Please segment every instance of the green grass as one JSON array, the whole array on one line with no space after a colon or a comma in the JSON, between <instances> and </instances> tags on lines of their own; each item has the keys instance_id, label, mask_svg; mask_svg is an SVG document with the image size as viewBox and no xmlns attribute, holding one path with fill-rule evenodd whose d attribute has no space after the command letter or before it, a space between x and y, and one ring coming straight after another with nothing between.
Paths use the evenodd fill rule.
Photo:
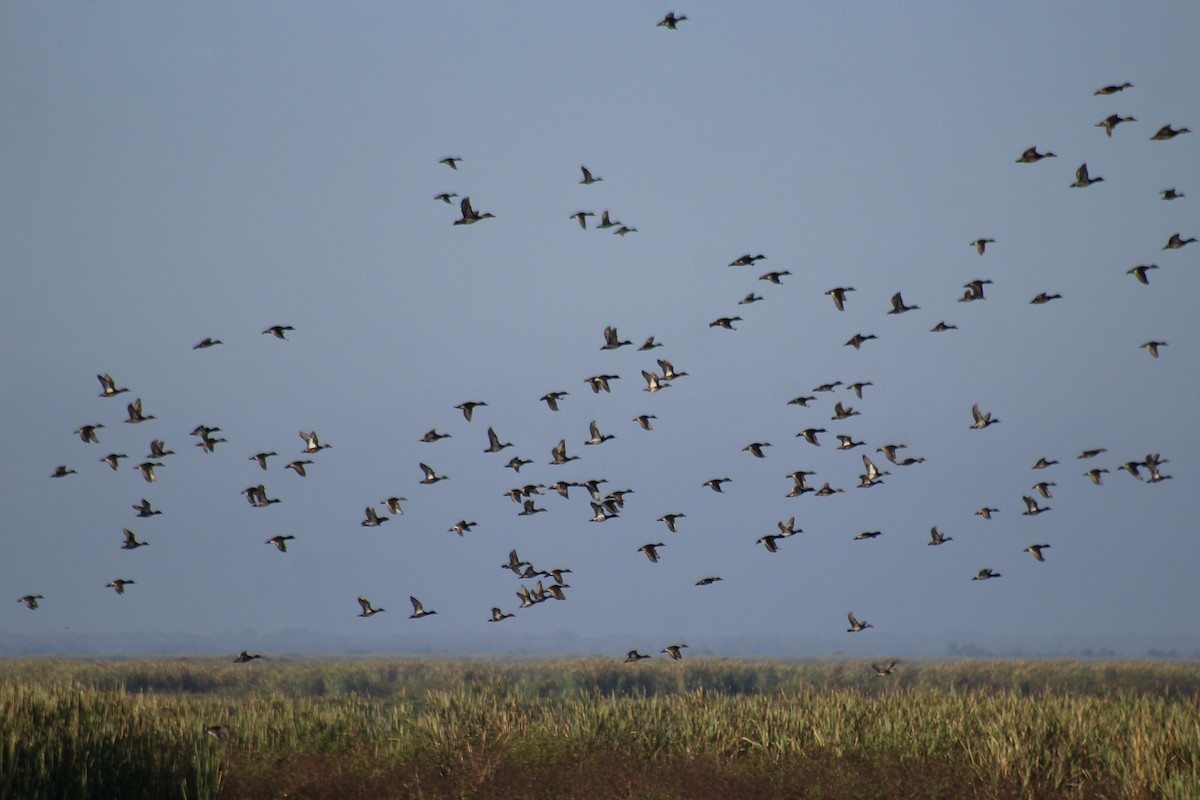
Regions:
<instances>
[{"instance_id":1,"label":"green grass","mask_svg":"<svg viewBox=\"0 0 1200 800\"><path fill-rule=\"evenodd\" d=\"M1200 798L1200 668L1195 664L1043 662L1021 661L902 664L898 674L881 680L860 662L785 663L695 659L626 665L615 659L502 662L445 660L265 661L242 665L200 659L120 662L57 659L0 661L0 798L315 798L688 797L883 797ZM229 735L218 741L204 731L220 724Z\"/></svg>"}]
</instances>

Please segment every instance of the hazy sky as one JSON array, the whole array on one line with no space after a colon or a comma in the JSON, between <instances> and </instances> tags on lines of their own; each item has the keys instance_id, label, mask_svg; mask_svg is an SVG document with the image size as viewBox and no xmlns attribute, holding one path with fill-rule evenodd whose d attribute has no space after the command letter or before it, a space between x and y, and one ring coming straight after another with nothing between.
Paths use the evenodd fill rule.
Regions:
<instances>
[{"instance_id":1,"label":"hazy sky","mask_svg":"<svg viewBox=\"0 0 1200 800\"><path fill-rule=\"evenodd\" d=\"M1161 125L1200 127L1200 5L1176 3L690 3L676 32L654 25L669 8L638 3L210 4L6 4L1 7L0 362L2 540L0 634L304 629L405 637L439 628L496 643L511 633L628 635L631 648L742 632L842 636L850 609L876 627L845 639L867 649L873 634L1147 632L1170 644L1200 603L1196 514L1200 244L1162 251L1171 233L1200 237L1200 133L1151 142ZM593 524L586 490L534 498L548 512L522 518L503 492L517 485L592 478L633 490L619 518ZM512 547L539 568L570 567L568 598L517 611L517 578L499 568ZM1140 483L1116 466L1160 451L1172 481ZM406 513L374 529L359 526L366 506L402 494ZM433 199L441 191L465 195L495 219L454 227L460 209ZM860 400L842 386L802 409L786 401L834 380L872 382ZM155 437L175 450L150 485L135 470ZM658 356L689 373L663 392L641 391ZM797 468L845 493L785 498ZM791 515L802 530L771 554L755 541ZM1021 515L1037 480L1054 481L1048 514ZM864 452L891 474L871 489L856 489ZM189 430L218 425L229 442L203 454ZM889 442L926 462L898 468L874 451ZM261 482L282 503L255 509L238 493ZM958 303L964 282L990 278L983 302ZM297 430L316 430L331 449L306 457ZM102 400L96 373L111 373L130 392ZM124 424L126 403L140 396L152 422ZM577 461L550 467L550 448L562 437ZM1082 161L1105 182L1068 189ZM1013 163L1032 144L1059 157L1034 164ZM637 233L593 229L603 209ZM606 324L635 345L601 352ZM615 373L611 393L592 394L584 378ZM1137 117L1107 135L1094 124L1112 113ZM142 521L129 507L145 496L164 514ZM971 431L973 402L1002 423ZM82 444L74 428L100 422L99 444ZM585 447L591 419L616 439ZM357 619L360 593L389 613ZM537 399L553 389L568 392L557 414ZM514 447L486 454L488 425ZM409 594L439 615L410 621ZM862 412L844 422L829 419L836 400ZM274 534L295 535L286 555L263 543ZM920 310L887 315L894 291ZM123 526L152 546L123 552ZM794 435L806 427L826 428L817 448ZM421 486L422 460L450 480ZM841 313L823 293L854 286ZM283 466L302 456L314 461L304 479ZM517 614L499 625L484 622L492 605ZM637 551L646 543L665 542L657 565ZM285 342L259 332L274 324L295 326ZM36 613L14 602L25 593L46 596ZM741 449L753 440L772 443L760 461ZM486 400L469 424L453 406ZM136 580L123 597L104 586L116 577ZM110 451L129 455L114 473L99 460ZM1169 342L1156 360L1138 346L1149 339ZM1094 90L1127 80L1134 88L1105 98ZM462 538L446 530L462 518L479 524ZM857 351L842 344L856 333L878 335ZM517 475L504 466L514 454L534 460ZM751 267L726 266L745 253L768 257ZM757 279L768 270L791 271L780 286ZM700 485L712 477L731 477L722 495ZM1142 286L1125 270L1157 263ZM674 535L655 518L685 512ZM1096 487L1082 473L1093 466L1111 470ZM736 315L736 331L708 327L715 318ZM954 541L927 547L933 524ZM1021 550L1049 542L1044 564ZM984 566L1003 573L1000 580L970 580ZM649 353L635 349L650 334L665 345ZM1063 295L1045 306L1028 302L1040 291ZM837 451L840 432L867 444ZM265 473L249 457L276 450ZM604 181L581 186L581 164ZM452 438L421 443L433 426ZM596 212L582 231L571 214ZM993 238L982 258L968 243ZM652 432L631 420L654 413ZM59 463L78 474L49 479ZM193 351L204 336L225 344Z\"/></svg>"}]
</instances>

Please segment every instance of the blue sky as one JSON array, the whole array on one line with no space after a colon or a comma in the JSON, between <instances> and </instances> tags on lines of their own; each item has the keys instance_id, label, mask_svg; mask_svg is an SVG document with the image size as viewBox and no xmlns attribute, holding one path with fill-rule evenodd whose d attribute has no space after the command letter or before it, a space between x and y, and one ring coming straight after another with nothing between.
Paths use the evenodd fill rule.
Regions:
<instances>
[{"instance_id":1,"label":"blue sky","mask_svg":"<svg viewBox=\"0 0 1200 800\"><path fill-rule=\"evenodd\" d=\"M307 630L405 636L434 625L448 632L628 635L631 647L739 633L841 634L849 609L895 635L1148 632L1172 643L1180 613L1197 606L1194 475L1196 445L1198 244L1163 252L1171 233L1200 236L1200 137L1149 141L1162 124L1200 128L1196 4L896 4L694 3L675 32L654 25L668 9L636 4L445 4L5 5L0 16L4 148L0 202L3 529L1 632ZM524 518L502 493L516 485L591 478L634 490L619 518L596 525L584 490L536 498L548 512ZM493 631L487 609L515 610L517 579L498 568L513 547L539 568L570 567L568 599L523 610ZM1173 480L1147 486L1116 468L1159 451ZM785 498L796 468L846 490L834 497ZM284 469L313 428L334 447L315 455L307 479ZM833 380L872 382L860 400L841 388L801 409L785 401ZM442 191L466 195L496 218L457 227L458 208L432 199ZM657 394L640 391L659 355L690 374ZM606 210L637 233L579 230L573 212ZM135 471L153 437L175 450L149 485ZM1055 481L1050 513L1024 517L1022 498L1038 480ZM405 495L405 516L362 529L363 508ZM769 555L754 541L791 515L803 531ZM600 351L607 324L637 344L653 334L664 348ZM855 489L864 451L893 473L872 489ZM219 426L229 442L203 454L188 433L199 423ZM900 441L925 464L891 467L874 448ZM281 504L252 509L238 493L261 482ZM138 396L156 421L123 425L125 403ZM984 302L958 303L964 282L990 278ZM1068 189L1081 162L1106 181L1085 189ZM111 373L130 393L99 399L99 372ZM611 394L592 394L583 378L618 373ZM1032 144L1059 156L1033 165L1013 163ZM409 621L408 595L417 595L438 617ZM1107 136L1094 123L1113 113L1137 117ZM1003 422L969 431L973 402ZM129 507L145 496L165 513L139 521ZM82 444L72 430L101 421L100 444ZM841 313L824 293L835 286L855 287ZM390 612L356 619L360 593ZM487 401L469 424L453 406L469 399ZM591 419L616 440L584 447ZM547 465L560 437L579 461ZM514 447L486 455L488 425ZM263 543L281 532L298 537L284 555ZM569 391L556 414L537 399L550 390ZM667 512L686 512L676 535L654 520ZM838 399L862 412L848 421L829 420ZM795 437L805 427L826 427L820 448ZM47 597L35 614L12 601L29 592ZM121 551L123 526L153 546ZM887 315L894 291L921 310ZM657 565L636 551L645 542L665 542ZM1137 346L1152 338L1170 343L1156 361ZM287 342L259 333L275 323L295 326ZM451 479L420 486L422 461ZM98 460L111 451L130 455L115 474ZM118 576L138 581L120 598L104 585ZM846 453L834 449L838 432L867 443ZM464 517L480 525L461 539L446 529ZM726 266L744 252L768 257L751 268ZM721 496L700 486L711 477L733 478ZM772 442L761 461L741 450L751 441ZM503 466L513 454L535 460L517 475ZM1124 271L1155 262L1146 287ZM1105 98L1093 91L1126 80L1135 87ZM855 333L878 335L857 351L842 344ZM708 324L731 314L744 317L732 332ZM791 271L780 286L756 279L769 270ZM1082 473L1091 466L1112 470L1096 487ZM452 437L432 445L418 441L433 426ZM971 582L982 566L1002 572L1002 580ZM933 524L955 541L926 547ZM1021 550L1050 542L1045 564ZM1064 295L1046 306L1028 303L1039 291ZM1041 455L1061 463L1040 473L1029 468ZM1173 185L1187 197L1166 203L1158 192ZM248 458L276 450L265 473ZM580 164L605 180L580 186ZM973 515L983 505L1002 509L990 522ZM982 258L968 243L995 238ZM631 418L655 413L652 432ZM59 463L79 474L48 479ZM206 335L225 344L193 352Z\"/></svg>"}]
</instances>

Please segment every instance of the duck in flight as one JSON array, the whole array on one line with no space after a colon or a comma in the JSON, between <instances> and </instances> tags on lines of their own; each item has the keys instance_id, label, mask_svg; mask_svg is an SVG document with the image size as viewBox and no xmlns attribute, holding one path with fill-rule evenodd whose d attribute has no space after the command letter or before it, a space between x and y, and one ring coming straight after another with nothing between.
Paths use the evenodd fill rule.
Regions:
<instances>
[{"instance_id":1,"label":"duck in flight","mask_svg":"<svg viewBox=\"0 0 1200 800\"><path fill-rule=\"evenodd\" d=\"M485 213L479 213L473 209L469 196L462 198L460 204L461 218L454 221L453 225L468 225L473 224L484 219L493 218L495 215L489 212Z\"/></svg>"},{"instance_id":2,"label":"duck in flight","mask_svg":"<svg viewBox=\"0 0 1200 800\"><path fill-rule=\"evenodd\" d=\"M362 610L358 616L363 617L369 617L387 610L381 607L377 608L373 607L368 599L364 596L359 596L357 600Z\"/></svg>"},{"instance_id":3,"label":"duck in flight","mask_svg":"<svg viewBox=\"0 0 1200 800\"><path fill-rule=\"evenodd\" d=\"M1016 161L1016 163L1035 163L1045 158L1057 157L1053 152L1038 153L1036 146L1026 149Z\"/></svg>"},{"instance_id":4,"label":"duck in flight","mask_svg":"<svg viewBox=\"0 0 1200 800\"><path fill-rule=\"evenodd\" d=\"M124 392L128 392L129 388L117 388L115 380L110 374L98 374L97 378L101 384L102 390L99 396L104 397L111 397Z\"/></svg>"}]
</instances>

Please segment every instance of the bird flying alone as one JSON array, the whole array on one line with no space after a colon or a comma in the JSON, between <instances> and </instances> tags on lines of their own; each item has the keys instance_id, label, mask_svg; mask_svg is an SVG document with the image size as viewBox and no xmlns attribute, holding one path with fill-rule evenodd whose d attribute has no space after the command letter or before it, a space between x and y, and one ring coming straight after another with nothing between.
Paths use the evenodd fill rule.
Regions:
<instances>
[{"instance_id":1,"label":"bird flying alone","mask_svg":"<svg viewBox=\"0 0 1200 800\"><path fill-rule=\"evenodd\" d=\"M676 16L673 11L668 13L661 21L656 24L660 27L665 27L670 30L677 30L677 24L688 19L686 16L682 15Z\"/></svg>"},{"instance_id":2,"label":"bird flying alone","mask_svg":"<svg viewBox=\"0 0 1200 800\"><path fill-rule=\"evenodd\" d=\"M847 630L847 632L859 632L868 628L874 627L872 624L864 620L858 620L852 611L848 613L848 619L850 626Z\"/></svg>"}]
</instances>

